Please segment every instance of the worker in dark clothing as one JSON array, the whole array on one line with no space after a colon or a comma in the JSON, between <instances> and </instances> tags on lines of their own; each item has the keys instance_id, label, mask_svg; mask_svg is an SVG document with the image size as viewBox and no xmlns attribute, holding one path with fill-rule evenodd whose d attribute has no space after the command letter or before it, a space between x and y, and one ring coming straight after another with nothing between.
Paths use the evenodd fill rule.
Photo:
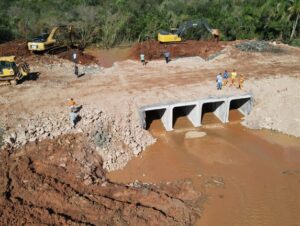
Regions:
<instances>
[{"instance_id":1,"label":"worker in dark clothing","mask_svg":"<svg viewBox=\"0 0 300 226\"><path fill-rule=\"evenodd\" d=\"M79 70L77 65L75 63L74 71L74 73L78 78L79 74Z\"/></svg>"},{"instance_id":2,"label":"worker in dark clothing","mask_svg":"<svg viewBox=\"0 0 300 226\"><path fill-rule=\"evenodd\" d=\"M169 63L170 61L170 52L168 51L167 50L164 54L166 63Z\"/></svg>"}]
</instances>

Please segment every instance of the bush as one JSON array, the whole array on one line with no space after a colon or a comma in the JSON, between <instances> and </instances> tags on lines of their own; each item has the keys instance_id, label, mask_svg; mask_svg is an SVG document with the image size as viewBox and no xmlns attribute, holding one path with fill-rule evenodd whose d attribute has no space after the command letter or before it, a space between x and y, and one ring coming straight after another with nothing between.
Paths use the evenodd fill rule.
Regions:
<instances>
[{"instance_id":1,"label":"bush","mask_svg":"<svg viewBox=\"0 0 300 226\"><path fill-rule=\"evenodd\" d=\"M300 47L300 38L297 38L291 41L293 42L289 43L293 46Z\"/></svg>"}]
</instances>

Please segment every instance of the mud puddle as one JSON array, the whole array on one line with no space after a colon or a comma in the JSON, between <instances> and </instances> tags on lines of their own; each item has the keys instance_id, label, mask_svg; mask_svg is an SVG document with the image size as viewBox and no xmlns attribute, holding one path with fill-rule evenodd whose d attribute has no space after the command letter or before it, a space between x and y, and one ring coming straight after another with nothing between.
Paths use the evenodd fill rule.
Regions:
<instances>
[{"instance_id":1,"label":"mud puddle","mask_svg":"<svg viewBox=\"0 0 300 226\"><path fill-rule=\"evenodd\" d=\"M170 182L188 178L192 180L195 188L201 190L205 189L208 196L203 215L196 225L215 226L239 226L266 225L270 226L295 225L300 225L300 139L274 133L270 131L253 131L245 128L238 123L234 122L226 125L220 124L216 127L203 126L199 129L194 129L185 117L179 117L176 121L174 131L166 133L160 121L156 120L152 122L149 129L158 139L156 143L148 148L141 156L130 161L124 170L116 171L109 174L109 178L114 181L127 183L137 180L154 183ZM192 139L185 139L185 134L189 131L197 131L207 133L204 137ZM241 116L238 111L233 111L229 118L234 121ZM208 113L205 117L207 122L215 121L214 114Z\"/></svg>"},{"instance_id":2,"label":"mud puddle","mask_svg":"<svg viewBox=\"0 0 300 226\"><path fill-rule=\"evenodd\" d=\"M117 48L105 49L93 48L92 50L92 48L85 50L86 53L95 57L98 61L102 67L111 67L115 62L122 61L129 59L131 47L119 47Z\"/></svg>"}]
</instances>

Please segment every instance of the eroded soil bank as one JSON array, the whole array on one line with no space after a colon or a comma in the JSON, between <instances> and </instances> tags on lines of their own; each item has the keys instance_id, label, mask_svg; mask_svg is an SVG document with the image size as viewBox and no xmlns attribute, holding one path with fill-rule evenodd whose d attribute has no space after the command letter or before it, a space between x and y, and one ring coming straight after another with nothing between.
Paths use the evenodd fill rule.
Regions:
<instances>
[{"instance_id":1,"label":"eroded soil bank","mask_svg":"<svg viewBox=\"0 0 300 226\"><path fill-rule=\"evenodd\" d=\"M89 145L85 137L77 135L68 135L52 140L48 140L38 143L30 143L20 150L16 151L2 150L0 158L1 162L0 179L0 225L39 225L43 224L62 225L155 225L159 222L164 225L192 225L200 213L199 205L204 196L194 190L190 182L186 181L170 184L152 185L135 182L129 185L114 183L106 179L105 172L102 168L102 162L100 157Z\"/></svg>"},{"instance_id":2,"label":"eroded soil bank","mask_svg":"<svg viewBox=\"0 0 300 226\"><path fill-rule=\"evenodd\" d=\"M149 147L142 155L130 161L124 170L111 172L108 177L114 181L123 182L138 180L146 182L171 182L188 178L192 180L196 188L200 190L205 190L208 195L208 200L201 218L196 225L203 226L243 226L264 225L268 226L299 225L300 219L300 139L269 131L252 131L235 122L225 125L214 123L211 117L207 117L209 124L205 125L200 129L192 128L186 119L181 118L176 122L174 131L165 133L160 121L154 121L150 128L153 135L158 138L157 142ZM206 133L206 137L187 139L185 134L192 131Z\"/></svg>"}]
</instances>

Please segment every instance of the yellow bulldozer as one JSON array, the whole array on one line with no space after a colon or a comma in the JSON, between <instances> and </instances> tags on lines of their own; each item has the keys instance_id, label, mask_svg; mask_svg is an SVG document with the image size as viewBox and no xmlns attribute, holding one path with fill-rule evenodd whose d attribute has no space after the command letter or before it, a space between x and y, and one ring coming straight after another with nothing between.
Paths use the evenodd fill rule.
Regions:
<instances>
[{"instance_id":1,"label":"yellow bulldozer","mask_svg":"<svg viewBox=\"0 0 300 226\"><path fill-rule=\"evenodd\" d=\"M69 47L74 47L74 46L78 47L80 45L77 43L75 43L75 32L73 26L62 25L62 26L53 27L50 33L43 33L40 35L34 38L30 41L27 44L29 50L35 53L55 53L56 51L60 52L65 50Z\"/></svg>"},{"instance_id":2,"label":"yellow bulldozer","mask_svg":"<svg viewBox=\"0 0 300 226\"><path fill-rule=\"evenodd\" d=\"M16 85L20 80L29 75L30 71L29 65L27 63L23 62L22 62L18 64L16 62L16 57L14 56L4 56L0 57L0 84L7 84Z\"/></svg>"},{"instance_id":3,"label":"yellow bulldozer","mask_svg":"<svg viewBox=\"0 0 300 226\"><path fill-rule=\"evenodd\" d=\"M203 20L199 19L197 20L193 20L185 22L180 25L178 29L176 28L171 30L170 32L162 30L158 32L158 41L162 43L170 43L175 42L175 43L183 41L182 37L186 32L188 29L193 28L203 28L214 36L214 38L218 41L220 37L220 31L217 29L211 29L206 20Z\"/></svg>"}]
</instances>

